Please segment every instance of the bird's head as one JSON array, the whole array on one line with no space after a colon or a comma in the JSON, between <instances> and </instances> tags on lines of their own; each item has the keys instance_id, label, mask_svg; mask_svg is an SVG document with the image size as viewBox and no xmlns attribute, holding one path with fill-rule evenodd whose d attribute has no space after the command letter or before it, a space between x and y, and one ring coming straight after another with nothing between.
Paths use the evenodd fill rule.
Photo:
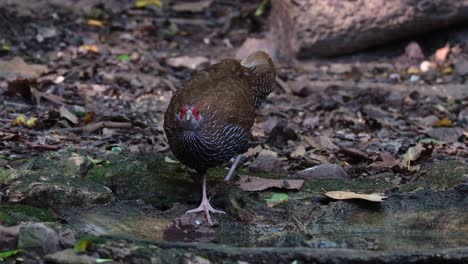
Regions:
<instances>
[{"instance_id":1,"label":"bird's head","mask_svg":"<svg viewBox=\"0 0 468 264\"><path fill-rule=\"evenodd\" d=\"M203 116L199 111L197 106L189 104L184 104L179 111L176 116L177 116L177 120L181 123L183 127L187 129L191 129L198 128L199 125L203 118Z\"/></svg>"}]
</instances>

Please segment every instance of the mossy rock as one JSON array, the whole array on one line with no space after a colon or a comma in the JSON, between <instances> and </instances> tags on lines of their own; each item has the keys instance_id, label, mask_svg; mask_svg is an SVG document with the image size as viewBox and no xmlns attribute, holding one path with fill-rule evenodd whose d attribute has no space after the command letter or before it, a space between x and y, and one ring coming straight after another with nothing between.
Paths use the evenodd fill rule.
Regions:
<instances>
[{"instance_id":1,"label":"mossy rock","mask_svg":"<svg viewBox=\"0 0 468 264\"><path fill-rule=\"evenodd\" d=\"M57 220L51 210L46 210L25 205L15 204L2 204L0 207L0 225L10 226L18 224L21 222L53 222Z\"/></svg>"}]
</instances>

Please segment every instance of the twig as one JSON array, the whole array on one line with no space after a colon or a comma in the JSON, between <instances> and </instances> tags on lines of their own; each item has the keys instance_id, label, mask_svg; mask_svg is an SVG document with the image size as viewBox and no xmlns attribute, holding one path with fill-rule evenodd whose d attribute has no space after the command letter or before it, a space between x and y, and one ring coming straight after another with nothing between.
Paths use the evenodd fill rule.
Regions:
<instances>
[{"instance_id":1,"label":"twig","mask_svg":"<svg viewBox=\"0 0 468 264\"><path fill-rule=\"evenodd\" d=\"M60 129L63 131L84 131L90 133L103 128L130 128L132 127L132 123L128 122L120 122L104 121L100 121L102 122L93 123L82 127L70 128Z\"/></svg>"},{"instance_id":2,"label":"twig","mask_svg":"<svg viewBox=\"0 0 468 264\"><path fill-rule=\"evenodd\" d=\"M287 85L287 83L282 80L277 76L276 76L275 80L279 87L287 94L291 94L292 92L291 88Z\"/></svg>"},{"instance_id":3,"label":"twig","mask_svg":"<svg viewBox=\"0 0 468 264\"><path fill-rule=\"evenodd\" d=\"M18 33L16 31L11 25L8 20L8 18L4 13L0 13L0 14L5 22L8 28L12 33L15 37L17 41L20 46L24 46L24 44Z\"/></svg>"}]
</instances>

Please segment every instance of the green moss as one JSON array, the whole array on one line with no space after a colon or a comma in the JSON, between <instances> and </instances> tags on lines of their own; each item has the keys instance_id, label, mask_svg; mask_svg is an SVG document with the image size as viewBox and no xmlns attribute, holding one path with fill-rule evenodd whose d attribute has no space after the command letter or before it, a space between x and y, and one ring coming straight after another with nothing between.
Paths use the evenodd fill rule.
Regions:
<instances>
[{"instance_id":1,"label":"green moss","mask_svg":"<svg viewBox=\"0 0 468 264\"><path fill-rule=\"evenodd\" d=\"M468 164L466 164L456 160L450 160L431 164L424 166L417 181L419 186L423 185L438 189L447 189L459 184L463 182L468 182Z\"/></svg>"},{"instance_id":2,"label":"green moss","mask_svg":"<svg viewBox=\"0 0 468 264\"><path fill-rule=\"evenodd\" d=\"M361 178L352 180L346 179L332 179L310 180L306 180L303 189L303 191L316 194L321 194L325 191L352 191L362 193L368 193L381 192L387 189L392 186L390 184L380 179L375 179Z\"/></svg>"},{"instance_id":3,"label":"green moss","mask_svg":"<svg viewBox=\"0 0 468 264\"><path fill-rule=\"evenodd\" d=\"M13 179L10 172L5 169L0 168L0 184L9 184Z\"/></svg>"},{"instance_id":4,"label":"green moss","mask_svg":"<svg viewBox=\"0 0 468 264\"><path fill-rule=\"evenodd\" d=\"M14 225L22 221L48 222L53 222L56 220L53 214L50 210L45 210L29 206L16 204L5 204L0 206L0 224L9 226Z\"/></svg>"}]
</instances>

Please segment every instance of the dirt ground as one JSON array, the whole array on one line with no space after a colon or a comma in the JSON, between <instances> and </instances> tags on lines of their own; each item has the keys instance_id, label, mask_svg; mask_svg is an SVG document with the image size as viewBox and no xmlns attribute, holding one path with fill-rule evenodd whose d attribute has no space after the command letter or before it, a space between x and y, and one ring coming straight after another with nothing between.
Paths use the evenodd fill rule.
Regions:
<instances>
[{"instance_id":1,"label":"dirt ground","mask_svg":"<svg viewBox=\"0 0 468 264\"><path fill-rule=\"evenodd\" d=\"M222 59L235 57L245 40L264 37L268 29L268 8L262 8L261 1L204 1L190 5L165 1L162 6L144 4L138 9L134 2L114 0L97 6L94 1L72 1L66 5L58 1L10 1L0 4L0 155L1 225L13 227L38 222L49 222L58 235L65 227L75 233L75 243L61 244L62 251L37 252L33 246L6 259L12 263L20 258L29 260L38 255L51 263L59 263L59 258L92 258L127 263L173 263L174 259L183 263L265 263L271 260L287 263L339 261L341 255L353 262L378 260L382 263L395 263L413 258L413 263L443 260L447 263L460 263L468 259L468 187L468 44L454 41L442 45L424 36L368 51L339 58L325 58L299 62L276 61L278 75L274 91L258 111L252 133L255 138L236 174L262 177L267 180L252 178L256 187L242 185L242 177L236 177L232 184L221 183L227 168L215 168L209 172L210 190L215 204L228 212L228 216L216 217L219 226L208 227L201 216L187 217L182 212L195 206L199 198L199 187L192 182L185 169L171 154L162 129L163 115L171 96L194 72ZM351 200L324 195L330 191L343 191L346 198L353 192L387 197L382 203L367 197ZM301 180L300 188L290 188L293 180ZM271 188L279 180L292 182ZM5 246L5 252L12 252L18 246ZM21 231L8 231L21 237ZM0 245L11 245L0 238ZM396 229L409 236L400 236Z\"/></svg>"}]
</instances>

